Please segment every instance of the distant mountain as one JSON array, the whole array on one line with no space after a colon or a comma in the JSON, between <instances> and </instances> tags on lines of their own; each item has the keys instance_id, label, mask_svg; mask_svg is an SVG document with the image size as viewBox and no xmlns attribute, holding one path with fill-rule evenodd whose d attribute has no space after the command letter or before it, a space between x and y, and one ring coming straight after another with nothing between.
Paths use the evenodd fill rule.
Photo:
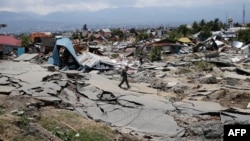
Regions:
<instances>
[{"instance_id":1,"label":"distant mountain","mask_svg":"<svg viewBox=\"0 0 250 141\"><path fill-rule=\"evenodd\" d=\"M8 22L23 21L30 19L30 17L24 14L21 14L12 12L2 11L4 12L0 12L0 17L1 21Z\"/></svg>"},{"instance_id":2,"label":"distant mountain","mask_svg":"<svg viewBox=\"0 0 250 141\"><path fill-rule=\"evenodd\" d=\"M168 25L190 24L195 21L199 21L205 19L206 21L216 19L214 18L219 18L222 22L226 22L226 16L231 17L236 21L242 21L241 3L233 8L227 9L227 5L218 5L208 8L203 7L189 8L178 7L172 8L160 7L162 8L138 8L128 7L108 9L98 11L94 12L59 12L51 13L47 15L43 16L32 13L26 13L0 12L0 22L4 23L8 25L6 28L0 29L0 33L3 32L21 32L40 31L38 30L47 31L55 31L67 29L72 28L79 28L85 24L89 27L95 27L104 25L108 26L121 25L119 26L128 25Z\"/></svg>"},{"instance_id":3,"label":"distant mountain","mask_svg":"<svg viewBox=\"0 0 250 141\"><path fill-rule=\"evenodd\" d=\"M181 7L163 7L153 8L145 7L143 8L127 7L108 9L106 9L94 12L60 12L52 13L48 15L41 17L44 20L56 21L65 22L65 21L73 23L84 24L143 24L149 25L154 24L167 24L171 25L182 24L189 24L195 21L199 21L203 19L207 21L217 18L224 22L226 21L226 16L231 17L236 21L242 21L242 4L240 3L232 8L226 8L230 6L223 4L218 4L212 7L197 7L193 8Z\"/></svg>"},{"instance_id":4,"label":"distant mountain","mask_svg":"<svg viewBox=\"0 0 250 141\"><path fill-rule=\"evenodd\" d=\"M0 33L20 33L36 31L59 31L64 29L68 29L73 26L76 26L74 25L69 25L64 23L51 21L42 19L41 16L37 15L35 17L35 14L32 16L22 13L7 12L3 11L5 12L0 12L0 17L1 21L0 22L3 24L7 24L7 27L5 28L0 29Z\"/></svg>"}]
</instances>

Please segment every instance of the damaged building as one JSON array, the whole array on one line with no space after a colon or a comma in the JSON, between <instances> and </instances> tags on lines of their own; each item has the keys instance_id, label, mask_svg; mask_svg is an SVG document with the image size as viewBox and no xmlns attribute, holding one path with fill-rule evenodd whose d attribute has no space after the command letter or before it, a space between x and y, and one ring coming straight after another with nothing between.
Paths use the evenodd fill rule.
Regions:
<instances>
[{"instance_id":1,"label":"damaged building","mask_svg":"<svg viewBox=\"0 0 250 141\"><path fill-rule=\"evenodd\" d=\"M214 34L206 40L195 43L190 37L184 37L177 40L165 39L150 39L133 44L128 41L110 42L101 36L111 36L109 31L103 30L103 35L95 38L103 41L97 42L84 42L69 39L64 37L45 41L43 37L37 44L43 53L48 55L48 60L43 64L36 63L40 56L37 53L21 55L13 60L1 60L0 64L0 94L9 97L13 96L18 97L28 96L37 100L33 105L37 105L41 108L52 106L76 112L84 118L105 124L111 127L120 133L126 133L141 140L164 141L168 140L172 141L197 140L223 140L223 125L234 124L250 124L250 97L249 88L250 82L249 43L237 41L230 42L224 39L225 36L217 37L222 33ZM125 89L118 87L121 77L119 71L125 66L129 66L128 77L131 88ZM149 57L155 48L162 48L157 53L161 55L160 60L151 60ZM28 112L31 104L27 104L26 110L16 112ZM142 57L143 63L140 62L139 57ZM48 48L50 53L45 52Z\"/></svg>"}]
</instances>

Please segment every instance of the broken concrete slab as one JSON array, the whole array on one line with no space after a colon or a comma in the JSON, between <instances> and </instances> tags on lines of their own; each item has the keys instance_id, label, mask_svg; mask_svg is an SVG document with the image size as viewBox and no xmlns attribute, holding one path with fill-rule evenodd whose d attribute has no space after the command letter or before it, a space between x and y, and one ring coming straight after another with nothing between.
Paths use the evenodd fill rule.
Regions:
<instances>
[{"instance_id":1,"label":"broken concrete slab","mask_svg":"<svg viewBox=\"0 0 250 141\"><path fill-rule=\"evenodd\" d=\"M16 89L15 88L10 86L0 86L0 94L10 94L12 90Z\"/></svg>"},{"instance_id":2,"label":"broken concrete slab","mask_svg":"<svg viewBox=\"0 0 250 141\"><path fill-rule=\"evenodd\" d=\"M86 113L84 109L81 107L77 107L75 108L76 112L77 112L82 116L86 118L89 118Z\"/></svg>"},{"instance_id":3,"label":"broken concrete slab","mask_svg":"<svg viewBox=\"0 0 250 141\"><path fill-rule=\"evenodd\" d=\"M38 56L38 54L29 54L25 53L20 56L14 59L13 61L18 61L16 62L23 61L29 61L34 58Z\"/></svg>"},{"instance_id":4,"label":"broken concrete slab","mask_svg":"<svg viewBox=\"0 0 250 141\"><path fill-rule=\"evenodd\" d=\"M246 115L250 115L250 109L244 109L235 107L231 107L230 110L231 111L233 111L237 113L241 113Z\"/></svg>"},{"instance_id":5,"label":"broken concrete slab","mask_svg":"<svg viewBox=\"0 0 250 141\"><path fill-rule=\"evenodd\" d=\"M32 71L32 70L25 73L21 74L17 76L16 77L16 78L28 83L33 83L42 81L43 77L44 77L50 74L49 72L45 71Z\"/></svg>"},{"instance_id":6,"label":"broken concrete slab","mask_svg":"<svg viewBox=\"0 0 250 141\"><path fill-rule=\"evenodd\" d=\"M143 109L138 116L138 117L133 120L127 127L137 131L153 135L166 135L170 137L174 137L178 134L184 130L184 129L178 126L175 120L171 116L164 114L159 110L145 109Z\"/></svg>"},{"instance_id":7,"label":"broken concrete slab","mask_svg":"<svg viewBox=\"0 0 250 141\"><path fill-rule=\"evenodd\" d=\"M236 67L221 67L220 69L223 71L235 72L236 71Z\"/></svg>"},{"instance_id":8,"label":"broken concrete slab","mask_svg":"<svg viewBox=\"0 0 250 141\"><path fill-rule=\"evenodd\" d=\"M128 90L120 89L122 88L118 87L119 82L111 80L107 78L100 75L96 74L92 72L90 72L90 80L88 82L89 85L97 87L105 91L109 91L114 93L116 92L122 94L138 94L139 91L139 93L148 94L157 94L157 90L146 86L148 86L148 84L146 83L132 83L134 84L130 86L132 87ZM128 79L130 79L129 77Z\"/></svg>"},{"instance_id":9,"label":"broken concrete slab","mask_svg":"<svg viewBox=\"0 0 250 141\"><path fill-rule=\"evenodd\" d=\"M6 85L10 83L8 80L8 77L4 77L0 76L0 85Z\"/></svg>"},{"instance_id":10,"label":"broken concrete slab","mask_svg":"<svg viewBox=\"0 0 250 141\"><path fill-rule=\"evenodd\" d=\"M174 102L173 104L176 108L177 109L181 111L181 113L198 114L214 112L219 112L223 110L228 109L222 106L218 103L214 102L202 101L193 101L183 100L185 101Z\"/></svg>"},{"instance_id":11,"label":"broken concrete slab","mask_svg":"<svg viewBox=\"0 0 250 141\"><path fill-rule=\"evenodd\" d=\"M10 94L8 95L10 96L14 96L23 95L17 90L12 90Z\"/></svg>"},{"instance_id":12,"label":"broken concrete slab","mask_svg":"<svg viewBox=\"0 0 250 141\"><path fill-rule=\"evenodd\" d=\"M157 70L166 71L170 71L170 68L166 67L157 67L153 69Z\"/></svg>"},{"instance_id":13,"label":"broken concrete slab","mask_svg":"<svg viewBox=\"0 0 250 141\"><path fill-rule=\"evenodd\" d=\"M243 122L250 123L250 115L246 115L238 113L224 112L222 112L221 115L221 121L222 123L226 123L232 121L236 122L240 123L238 122Z\"/></svg>"},{"instance_id":14,"label":"broken concrete slab","mask_svg":"<svg viewBox=\"0 0 250 141\"><path fill-rule=\"evenodd\" d=\"M38 82L42 81L43 77L53 74L52 72L48 72L47 70L36 64L34 64L27 62L18 62L4 61L1 63L0 70L1 74L3 74L8 77L15 77L15 79L18 79L24 82L31 83Z\"/></svg>"},{"instance_id":15,"label":"broken concrete slab","mask_svg":"<svg viewBox=\"0 0 250 141\"><path fill-rule=\"evenodd\" d=\"M93 86L89 86L83 87L81 85L77 84L77 91L81 94L87 97L92 100L97 100L99 99L98 96L99 95L103 93L103 90L102 90L98 88Z\"/></svg>"},{"instance_id":16,"label":"broken concrete slab","mask_svg":"<svg viewBox=\"0 0 250 141\"><path fill-rule=\"evenodd\" d=\"M104 105L97 107L89 107L87 110L87 115L93 119L97 121L102 121L110 123L112 126L116 126L124 128L128 128L135 131L140 132L146 133L152 135L162 135L175 136L184 129L183 128L179 127L175 121L171 116L165 114L163 111L154 109L132 108L128 108L117 105L112 105L106 104L108 105Z\"/></svg>"},{"instance_id":17,"label":"broken concrete slab","mask_svg":"<svg viewBox=\"0 0 250 141\"><path fill-rule=\"evenodd\" d=\"M97 106L97 102L89 99L82 96L79 98L79 100L76 106L77 107L83 107L84 110L87 106L88 107Z\"/></svg>"},{"instance_id":18,"label":"broken concrete slab","mask_svg":"<svg viewBox=\"0 0 250 141\"><path fill-rule=\"evenodd\" d=\"M39 83L35 83L27 85L26 85L18 89L20 91L22 91L29 95L32 95L38 92L42 92L42 91L46 93L49 93L55 95L61 90L61 87L58 85L52 82L37 82Z\"/></svg>"},{"instance_id":19,"label":"broken concrete slab","mask_svg":"<svg viewBox=\"0 0 250 141\"><path fill-rule=\"evenodd\" d=\"M226 60L222 60L212 59L207 61L210 63L211 63L215 64L220 67L235 67L235 64L233 62Z\"/></svg>"},{"instance_id":20,"label":"broken concrete slab","mask_svg":"<svg viewBox=\"0 0 250 141\"><path fill-rule=\"evenodd\" d=\"M104 91L102 91L104 92L98 95L97 96L101 102L102 101L111 102L111 101L116 102L117 100L118 95L113 94L112 92Z\"/></svg>"},{"instance_id":21,"label":"broken concrete slab","mask_svg":"<svg viewBox=\"0 0 250 141\"><path fill-rule=\"evenodd\" d=\"M215 93L215 92L220 90L219 86L218 85L214 85L210 84L208 85L210 86L204 85L200 88L196 90L197 91L193 93L195 94L191 94L187 96L189 97L200 96L207 96L212 94Z\"/></svg>"},{"instance_id":22,"label":"broken concrete slab","mask_svg":"<svg viewBox=\"0 0 250 141\"><path fill-rule=\"evenodd\" d=\"M236 70L237 73L242 75L246 75L249 76L250 75L250 71L248 69L240 68L242 67L237 67Z\"/></svg>"},{"instance_id":23,"label":"broken concrete slab","mask_svg":"<svg viewBox=\"0 0 250 141\"><path fill-rule=\"evenodd\" d=\"M250 77L249 76L245 76L237 74L234 72L229 72L227 71L223 73L223 77L226 78L231 78L235 79L246 80L248 78L249 80Z\"/></svg>"},{"instance_id":24,"label":"broken concrete slab","mask_svg":"<svg viewBox=\"0 0 250 141\"><path fill-rule=\"evenodd\" d=\"M241 90L250 90L250 88L247 87L237 86L226 85L223 87L222 88L226 87L227 88Z\"/></svg>"},{"instance_id":25,"label":"broken concrete slab","mask_svg":"<svg viewBox=\"0 0 250 141\"><path fill-rule=\"evenodd\" d=\"M126 100L126 101L137 104L138 105L145 107L143 108L152 109L156 109L164 111L168 111L167 110L171 111L175 110L175 107L173 107L171 102L166 99L158 99L160 98L156 96L144 95L139 96L129 95L124 95L126 96L122 96L117 99L118 102Z\"/></svg>"},{"instance_id":26,"label":"broken concrete slab","mask_svg":"<svg viewBox=\"0 0 250 141\"><path fill-rule=\"evenodd\" d=\"M77 77L80 72L81 71L73 70L68 70L66 71L60 71L63 73L67 75L67 77L72 78L77 78Z\"/></svg>"},{"instance_id":27,"label":"broken concrete slab","mask_svg":"<svg viewBox=\"0 0 250 141\"><path fill-rule=\"evenodd\" d=\"M53 71L52 72L57 70L56 66L51 64L44 64L46 65L41 65L41 67L45 68L49 71Z\"/></svg>"},{"instance_id":28,"label":"broken concrete slab","mask_svg":"<svg viewBox=\"0 0 250 141\"><path fill-rule=\"evenodd\" d=\"M79 101L78 98L75 93L67 88L64 88L58 96L59 97L65 102L72 103L70 104L77 105L75 104Z\"/></svg>"},{"instance_id":29,"label":"broken concrete slab","mask_svg":"<svg viewBox=\"0 0 250 141\"><path fill-rule=\"evenodd\" d=\"M217 78L215 76L209 75L207 75L199 79L200 83L203 84L217 84L218 82Z\"/></svg>"},{"instance_id":30,"label":"broken concrete slab","mask_svg":"<svg viewBox=\"0 0 250 141\"><path fill-rule=\"evenodd\" d=\"M61 99L55 96L47 95L36 95L38 96L33 96L33 98L40 100L45 102L54 103L62 101Z\"/></svg>"},{"instance_id":31,"label":"broken concrete slab","mask_svg":"<svg viewBox=\"0 0 250 141\"><path fill-rule=\"evenodd\" d=\"M66 87L66 86L68 82L67 80L57 80L56 83L62 87Z\"/></svg>"},{"instance_id":32,"label":"broken concrete slab","mask_svg":"<svg viewBox=\"0 0 250 141\"><path fill-rule=\"evenodd\" d=\"M216 91L199 91L194 94L188 95L189 97L202 96L206 96L210 95Z\"/></svg>"}]
</instances>

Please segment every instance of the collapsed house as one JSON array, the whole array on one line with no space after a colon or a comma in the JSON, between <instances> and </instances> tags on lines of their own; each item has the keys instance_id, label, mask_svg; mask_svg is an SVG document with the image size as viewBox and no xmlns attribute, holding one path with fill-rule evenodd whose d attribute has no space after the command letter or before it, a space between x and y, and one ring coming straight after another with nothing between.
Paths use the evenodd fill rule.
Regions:
<instances>
[{"instance_id":1,"label":"collapsed house","mask_svg":"<svg viewBox=\"0 0 250 141\"><path fill-rule=\"evenodd\" d=\"M75 51L71 42L68 38L57 39L55 46L53 50L52 56L49 58L48 63L59 67L61 68L66 67L68 67L63 69L78 69L80 66L80 64L77 58Z\"/></svg>"},{"instance_id":2,"label":"collapsed house","mask_svg":"<svg viewBox=\"0 0 250 141\"><path fill-rule=\"evenodd\" d=\"M66 70L77 70L85 72L87 72L93 69L104 70L110 69L114 67L114 63L107 57L102 57L89 52L85 52L78 56L77 55L71 41L67 38L62 38L57 40L51 57L49 58L48 63L57 66L61 69Z\"/></svg>"},{"instance_id":3,"label":"collapsed house","mask_svg":"<svg viewBox=\"0 0 250 141\"><path fill-rule=\"evenodd\" d=\"M19 56L24 53L24 49L25 48L21 47L21 41L12 36L0 35L0 50L1 50L3 55L9 54L13 52L15 52L14 55Z\"/></svg>"}]
</instances>

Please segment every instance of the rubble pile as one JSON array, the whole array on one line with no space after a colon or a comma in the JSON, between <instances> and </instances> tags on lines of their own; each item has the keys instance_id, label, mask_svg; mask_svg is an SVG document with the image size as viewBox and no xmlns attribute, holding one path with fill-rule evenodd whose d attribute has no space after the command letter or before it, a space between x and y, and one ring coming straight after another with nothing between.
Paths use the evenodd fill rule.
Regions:
<instances>
[{"instance_id":1,"label":"rubble pile","mask_svg":"<svg viewBox=\"0 0 250 141\"><path fill-rule=\"evenodd\" d=\"M40 56L37 54L24 54L10 61L4 60L0 62L0 95L4 95L9 99L15 98L20 100L20 102L26 102L27 111L23 110L11 109L14 114L22 114L29 111L33 108L37 110L41 107L54 106L54 107L74 111L86 118L98 122L102 122L123 134L124 133L137 137L143 140L175 141L194 140L221 140L223 137L223 126L229 124L250 124L250 98L249 87L250 83L249 58L247 54L249 45L238 42L233 42L231 46L228 41L223 42L212 37L197 45L193 44L189 45L178 43L165 39L160 41L145 43L138 47L113 44L118 48L107 48L105 53L109 55L112 54L113 58L109 56L100 55L99 47L88 47L90 52L85 51L80 53L75 51L74 47L68 38L61 38L56 40L51 56ZM120 69L125 66L129 66L128 78L131 88L127 89L118 87L119 81L121 80ZM146 56L136 56L137 52L143 52ZM157 47L162 47L160 54L157 54ZM155 48L155 54L151 54L150 49L154 51ZM26 101L21 100L24 96L28 100ZM152 59L160 59L150 61L150 54ZM33 113L31 118L35 117Z\"/></svg>"},{"instance_id":2,"label":"rubble pile","mask_svg":"<svg viewBox=\"0 0 250 141\"><path fill-rule=\"evenodd\" d=\"M60 108L76 111L84 117L97 121L103 122L122 133L128 133L143 139L160 140L220 140L223 135L223 125L240 123L245 124L250 122L249 119L250 112L247 108L250 98L248 90L249 80L249 76L237 74L236 69L232 69L225 67L219 67L213 64L213 69L206 70L205 73L195 71L195 67L186 67L192 61L187 60L184 62L179 60L179 65L173 66L157 63L148 67L140 68L140 71L134 71L129 77L132 88L129 90L123 90L118 87L119 74L92 71L89 73L84 73L77 71L48 71L48 66L42 66L31 63L22 61L18 62L6 61L1 62L0 87L0 93L12 97L25 96L34 99L28 106L53 106ZM181 68L191 70L183 73L178 72ZM166 67L163 69L158 69L162 67Z\"/></svg>"}]
</instances>

